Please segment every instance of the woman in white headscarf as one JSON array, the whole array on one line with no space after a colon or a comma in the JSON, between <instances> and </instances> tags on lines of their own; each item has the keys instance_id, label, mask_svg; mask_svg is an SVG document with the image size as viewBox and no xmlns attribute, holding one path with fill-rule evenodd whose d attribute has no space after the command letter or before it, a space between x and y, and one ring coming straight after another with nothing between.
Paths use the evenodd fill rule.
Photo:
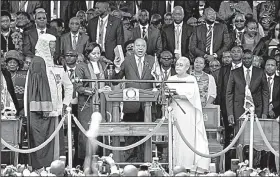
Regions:
<instances>
[{"instance_id":1,"label":"woman in white headscarf","mask_svg":"<svg viewBox=\"0 0 280 177\"><path fill-rule=\"evenodd\" d=\"M176 90L176 94L174 97L177 101L170 104L173 109L173 114L178 123L181 127L183 134L193 147L198 151L205 154L209 154L208 143L204 123L201 103L200 98L199 90L197 82L194 76L187 74L187 72L190 66L190 62L188 58L182 57L177 60L175 69L177 74L168 78L168 80L188 81L193 83L167 83L168 87ZM178 132L176 127L173 132L174 140L173 152L174 156L174 164L190 169L195 168L195 170L202 172L202 173L208 170L210 162L210 159L204 158L194 153L184 142ZM184 114L181 109L182 108L188 114ZM181 108L177 104L178 103L180 104Z\"/></svg>"},{"instance_id":2,"label":"woman in white headscarf","mask_svg":"<svg viewBox=\"0 0 280 177\"><path fill-rule=\"evenodd\" d=\"M30 128L30 140L29 140L31 148L36 147L46 141L58 125L58 120L67 106L69 105L72 98L73 90L73 86L67 74L62 67L54 64L54 56L56 45L56 37L50 34L41 34L35 48L36 49L35 56L32 61L30 67L27 78L25 98L25 106ZM50 166L51 162L58 159L61 153L65 153L63 147L59 148L59 144L63 141L59 141L59 134L50 143L41 150L31 154L31 162L33 169L38 169L44 167ZM64 97L62 100L62 84L64 89ZM64 132L62 128L60 132Z\"/></svg>"}]
</instances>

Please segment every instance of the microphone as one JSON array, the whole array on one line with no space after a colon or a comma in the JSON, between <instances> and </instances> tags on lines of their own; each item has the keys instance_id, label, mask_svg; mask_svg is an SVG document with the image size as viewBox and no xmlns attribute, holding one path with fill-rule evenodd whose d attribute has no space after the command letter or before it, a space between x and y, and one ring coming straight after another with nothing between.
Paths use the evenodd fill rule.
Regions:
<instances>
[{"instance_id":1,"label":"microphone","mask_svg":"<svg viewBox=\"0 0 280 177\"><path fill-rule=\"evenodd\" d=\"M105 58L106 57L102 57L98 60L105 63L113 64L114 63L110 60Z\"/></svg>"}]
</instances>

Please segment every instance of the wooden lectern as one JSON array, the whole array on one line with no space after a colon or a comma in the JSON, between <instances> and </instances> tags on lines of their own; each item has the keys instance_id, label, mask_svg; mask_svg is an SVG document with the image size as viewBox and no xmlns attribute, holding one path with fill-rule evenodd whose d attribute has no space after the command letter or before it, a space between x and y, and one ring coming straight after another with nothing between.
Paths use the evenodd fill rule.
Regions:
<instances>
[{"instance_id":1,"label":"wooden lectern","mask_svg":"<svg viewBox=\"0 0 280 177\"><path fill-rule=\"evenodd\" d=\"M104 136L112 136L112 146L119 147L120 145L120 140L119 136L145 136L150 133L157 124L158 123L152 123L152 118L151 109L152 103L157 101L159 95L159 91L143 90L141 89L128 88L121 90L116 90L109 92L104 92L105 98L107 102L112 102L113 109L112 114L112 121L115 123L102 123L100 126L99 135ZM144 112L145 118L143 123L139 122L131 123L120 122L120 113L119 109L120 105L120 102L124 102L127 101L135 101L144 102L145 108ZM152 162L152 143L151 139L145 142L145 151L144 158L145 162ZM160 128L156 135L168 135L168 128L167 124ZM115 161L120 162L120 151L113 151Z\"/></svg>"}]
</instances>

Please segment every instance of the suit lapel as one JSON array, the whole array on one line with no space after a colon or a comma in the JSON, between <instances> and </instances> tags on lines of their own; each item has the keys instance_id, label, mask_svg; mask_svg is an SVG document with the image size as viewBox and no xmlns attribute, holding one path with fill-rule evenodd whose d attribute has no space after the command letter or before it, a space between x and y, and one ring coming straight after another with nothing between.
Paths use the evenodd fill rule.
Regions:
<instances>
[{"instance_id":1,"label":"suit lapel","mask_svg":"<svg viewBox=\"0 0 280 177\"><path fill-rule=\"evenodd\" d=\"M76 49L80 46L83 36L80 34L78 34L78 37Z\"/></svg>"},{"instance_id":2,"label":"suit lapel","mask_svg":"<svg viewBox=\"0 0 280 177\"><path fill-rule=\"evenodd\" d=\"M171 37L171 44L170 45L174 46L174 50L175 50L175 46L176 48L175 43L175 28L174 23L173 23L170 29L171 30L169 34L173 35ZM174 51L170 51L173 52L174 52Z\"/></svg>"},{"instance_id":3,"label":"suit lapel","mask_svg":"<svg viewBox=\"0 0 280 177\"><path fill-rule=\"evenodd\" d=\"M148 35L147 44L147 48L149 48L148 45L150 42L153 31L152 27L150 26L149 25L148 31Z\"/></svg>"},{"instance_id":4,"label":"suit lapel","mask_svg":"<svg viewBox=\"0 0 280 177\"><path fill-rule=\"evenodd\" d=\"M70 46L71 50L73 50L72 42L71 33L70 31L66 42L68 42Z\"/></svg>"},{"instance_id":5,"label":"suit lapel","mask_svg":"<svg viewBox=\"0 0 280 177\"><path fill-rule=\"evenodd\" d=\"M246 81L244 75L244 70L242 66L240 69L240 70L239 74L243 84L246 86Z\"/></svg>"},{"instance_id":6,"label":"suit lapel","mask_svg":"<svg viewBox=\"0 0 280 177\"><path fill-rule=\"evenodd\" d=\"M278 77L275 75L274 80L272 94L272 98L277 98L277 94L279 87L280 82L278 81L280 81Z\"/></svg>"},{"instance_id":7,"label":"suit lapel","mask_svg":"<svg viewBox=\"0 0 280 177\"><path fill-rule=\"evenodd\" d=\"M95 18L91 20L93 20L93 25L92 32L93 36L91 36L92 40L92 42L96 42L96 36L98 25L98 17Z\"/></svg>"},{"instance_id":8,"label":"suit lapel","mask_svg":"<svg viewBox=\"0 0 280 177\"><path fill-rule=\"evenodd\" d=\"M144 78L145 74L149 67L149 62L146 56L144 58L143 66L143 70L141 78L142 80Z\"/></svg>"},{"instance_id":9,"label":"suit lapel","mask_svg":"<svg viewBox=\"0 0 280 177\"><path fill-rule=\"evenodd\" d=\"M137 76L140 80L140 76L138 71L137 64L135 58L135 56L133 56L133 57L129 59L130 63L132 67L136 73Z\"/></svg>"},{"instance_id":10,"label":"suit lapel","mask_svg":"<svg viewBox=\"0 0 280 177\"><path fill-rule=\"evenodd\" d=\"M218 31L218 26L214 24L213 31L213 42L212 40L213 46L213 54L215 50L214 51L215 47L215 43L216 45L215 39L216 39L220 38L217 36L222 34L218 34L220 33L216 31Z\"/></svg>"},{"instance_id":11,"label":"suit lapel","mask_svg":"<svg viewBox=\"0 0 280 177\"><path fill-rule=\"evenodd\" d=\"M201 27L202 28L201 33L201 37L203 41L203 43L206 47L206 41L207 29L206 24Z\"/></svg>"},{"instance_id":12,"label":"suit lapel","mask_svg":"<svg viewBox=\"0 0 280 177\"><path fill-rule=\"evenodd\" d=\"M108 19L106 31L105 41L107 41L107 39L110 34L110 32L112 28L112 22L113 24L111 16L109 14Z\"/></svg>"},{"instance_id":13,"label":"suit lapel","mask_svg":"<svg viewBox=\"0 0 280 177\"><path fill-rule=\"evenodd\" d=\"M30 34L30 35L34 40L34 42L35 40L37 44L38 38L38 33L36 28L32 29L35 31L33 32L28 33Z\"/></svg>"},{"instance_id":14,"label":"suit lapel","mask_svg":"<svg viewBox=\"0 0 280 177\"><path fill-rule=\"evenodd\" d=\"M252 73L250 83L250 87L249 87L251 91L252 85L253 87L253 82L257 79L256 76L257 78L255 71L256 73L256 68L254 67L252 67Z\"/></svg>"},{"instance_id":15,"label":"suit lapel","mask_svg":"<svg viewBox=\"0 0 280 177\"><path fill-rule=\"evenodd\" d=\"M138 26L135 31L136 34L135 39L137 38L141 38L141 31L140 26Z\"/></svg>"}]
</instances>

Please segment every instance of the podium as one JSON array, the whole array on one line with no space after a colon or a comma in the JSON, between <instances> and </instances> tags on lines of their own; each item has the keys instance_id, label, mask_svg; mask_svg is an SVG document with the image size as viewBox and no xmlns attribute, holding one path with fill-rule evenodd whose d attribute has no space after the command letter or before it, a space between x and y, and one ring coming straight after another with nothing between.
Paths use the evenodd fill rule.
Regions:
<instances>
[{"instance_id":1,"label":"podium","mask_svg":"<svg viewBox=\"0 0 280 177\"><path fill-rule=\"evenodd\" d=\"M104 136L112 136L112 146L120 146L120 140L119 136L145 136L148 134L156 127L157 123L152 123L152 115L151 111L152 103L158 101L159 91L146 90L140 89L128 88L121 90L116 90L109 92L104 92L105 98L107 102L112 102L112 123L101 123L99 133L99 135ZM120 122L120 112L119 108L120 106L120 102L124 102L127 101L135 101L144 103L144 122L137 122L133 123L129 122ZM152 162L152 142L150 138L149 140L145 142L145 149L144 158L145 162ZM168 124L164 123L159 130L155 135L159 135L166 136L168 135ZM115 161L120 163L120 155L119 151L113 151Z\"/></svg>"}]
</instances>

